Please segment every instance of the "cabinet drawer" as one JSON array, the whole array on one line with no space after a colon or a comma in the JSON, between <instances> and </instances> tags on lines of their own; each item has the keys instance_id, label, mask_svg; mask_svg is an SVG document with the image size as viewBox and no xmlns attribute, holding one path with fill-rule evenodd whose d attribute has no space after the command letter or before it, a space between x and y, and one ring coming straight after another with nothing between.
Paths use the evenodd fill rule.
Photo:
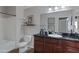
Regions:
<instances>
[{"instance_id":1,"label":"cabinet drawer","mask_svg":"<svg viewBox=\"0 0 79 59\"><path fill-rule=\"evenodd\" d=\"M70 46L75 48L79 48L79 42L71 41L66 41L65 44L66 46Z\"/></svg>"}]
</instances>

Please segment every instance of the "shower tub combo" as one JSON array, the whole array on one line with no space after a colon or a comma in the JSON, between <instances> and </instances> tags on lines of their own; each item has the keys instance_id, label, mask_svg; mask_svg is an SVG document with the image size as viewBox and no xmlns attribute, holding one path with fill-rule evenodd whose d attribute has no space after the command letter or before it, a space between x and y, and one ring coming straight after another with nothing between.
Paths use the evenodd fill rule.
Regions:
<instances>
[{"instance_id":1,"label":"shower tub combo","mask_svg":"<svg viewBox=\"0 0 79 59\"><path fill-rule=\"evenodd\" d=\"M0 53L7 53L14 49L16 49L15 42L16 41L10 41L4 40L0 40Z\"/></svg>"}]
</instances>

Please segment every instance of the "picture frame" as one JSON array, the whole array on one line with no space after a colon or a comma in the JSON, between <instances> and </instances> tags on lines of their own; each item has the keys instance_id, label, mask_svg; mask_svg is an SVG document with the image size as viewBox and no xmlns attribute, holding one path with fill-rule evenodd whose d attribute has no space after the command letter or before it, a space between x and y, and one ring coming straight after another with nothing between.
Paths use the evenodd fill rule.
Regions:
<instances>
[{"instance_id":1,"label":"picture frame","mask_svg":"<svg viewBox=\"0 0 79 59\"><path fill-rule=\"evenodd\" d=\"M31 16L28 16L28 22L26 23L31 24L33 23L33 15L29 15Z\"/></svg>"}]
</instances>

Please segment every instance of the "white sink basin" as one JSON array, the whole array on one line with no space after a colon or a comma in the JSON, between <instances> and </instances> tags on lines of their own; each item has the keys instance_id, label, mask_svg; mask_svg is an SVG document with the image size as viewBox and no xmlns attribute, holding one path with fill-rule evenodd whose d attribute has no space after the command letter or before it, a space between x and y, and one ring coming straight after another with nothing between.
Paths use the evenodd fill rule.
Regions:
<instances>
[{"instance_id":1,"label":"white sink basin","mask_svg":"<svg viewBox=\"0 0 79 59\"><path fill-rule=\"evenodd\" d=\"M47 36L52 37L58 37L59 38L63 36L56 34L50 34Z\"/></svg>"}]
</instances>

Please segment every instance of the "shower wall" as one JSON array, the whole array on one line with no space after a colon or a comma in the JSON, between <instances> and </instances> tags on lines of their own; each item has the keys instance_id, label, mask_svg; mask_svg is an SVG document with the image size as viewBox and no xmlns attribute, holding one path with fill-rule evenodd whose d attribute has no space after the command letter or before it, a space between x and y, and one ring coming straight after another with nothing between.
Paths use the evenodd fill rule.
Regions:
<instances>
[{"instance_id":1,"label":"shower wall","mask_svg":"<svg viewBox=\"0 0 79 59\"><path fill-rule=\"evenodd\" d=\"M7 19L3 21L4 23L4 39L7 40L15 40L16 38L16 17L10 16L9 18L5 18Z\"/></svg>"},{"instance_id":2,"label":"shower wall","mask_svg":"<svg viewBox=\"0 0 79 59\"><path fill-rule=\"evenodd\" d=\"M2 14L0 14L0 40L3 40L4 38L4 31L3 26L4 28L3 20L6 19L2 17Z\"/></svg>"},{"instance_id":3,"label":"shower wall","mask_svg":"<svg viewBox=\"0 0 79 59\"><path fill-rule=\"evenodd\" d=\"M3 14L0 13L0 40L9 40L7 41L11 40L15 40L16 38L16 16L7 15ZM14 14L12 15L16 14L16 9L15 8L17 7L13 6L12 7L6 6L7 7L3 6L0 6L0 12L11 14Z\"/></svg>"}]
</instances>

